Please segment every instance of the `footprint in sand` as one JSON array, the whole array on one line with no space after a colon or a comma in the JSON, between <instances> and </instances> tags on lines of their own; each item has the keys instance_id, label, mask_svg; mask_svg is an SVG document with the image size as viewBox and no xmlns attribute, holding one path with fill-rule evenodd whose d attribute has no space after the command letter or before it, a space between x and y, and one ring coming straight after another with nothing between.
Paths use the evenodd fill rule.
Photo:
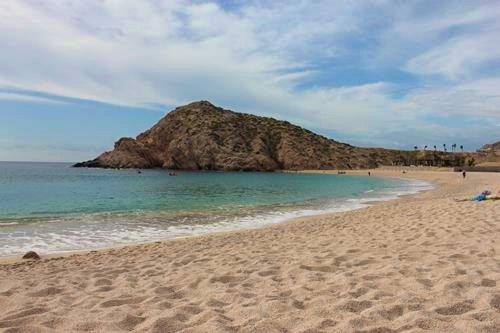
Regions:
<instances>
[{"instance_id":1,"label":"footprint in sand","mask_svg":"<svg viewBox=\"0 0 500 333\"><path fill-rule=\"evenodd\" d=\"M321 272L326 273L333 272L337 269L333 266L316 266L300 265L299 268L311 271Z\"/></svg>"},{"instance_id":2,"label":"footprint in sand","mask_svg":"<svg viewBox=\"0 0 500 333\"><path fill-rule=\"evenodd\" d=\"M373 295L373 299L375 300L379 300L386 297L391 297L395 296L391 293L383 291L379 291Z\"/></svg>"},{"instance_id":3,"label":"footprint in sand","mask_svg":"<svg viewBox=\"0 0 500 333\"><path fill-rule=\"evenodd\" d=\"M367 288L362 287L350 292L348 294L355 298L357 298L361 297L361 296L366 294L370 290Z\"/></svg>"},{"instance_id":4,"label":"footprint in sand","mask_svg":"<svg viewBox=\"0 0 500 333\"><path fill-rule=\"evenodd\" d=\"M171 302L165 301L158 303L156 307L163 310L168 309L174 308L172 307L174 306Z\"/></svg>"},{"instance_id":5,"label":"footprint in sand","mask_svg":"<svg viewBox=\"0 0 500 333\"><path fill-rule=\"evenodd\" d=\"M305 309L305 305L304 302L296 300L295 299L292 303L293 306L298 309L303 310Z\"/></svg>"},{"instance_id":6,"label":"footprint in sand","mask_svg":"<svg viewBox=\"0 0 500 333\"><path fill-rule=\"evenodd\" d=\"M240 296L244 298L250 299L254 299L253 298L257 297L257 294L253 293L241 293Z\"/></svg>"},{"instance_id":7,"label":"footprint in sand","mask_svg":"<svg viewBox=\"0 0 500 333\"><path fill-rule=\"evenodd\" d=\"M321 330L328 329L337 325L337 322L333 320L329 319L325 319L319 324L318 329Z\"/></svg>"},{"instance_id":8,"label":"footprint in sand","mask_svg":"<svg viewBox=\"0 0 500 333\"><path fill-rule=\"evenodd\" d=\"M99 286L108 286L112 285L112 281L107 279L98 279L94 284L94 286L98 287Z\"/></svg>"},{"instance_id":9,"label":"footprint in sand","mask_svg":"<svg viewBox=\"0 0 500 333\"><path fill-rule=\"evenodd\" d=\"M113 286L104 286L100 287L94 290L97 292L107 292L111 291L115 289Z\"/></svg>"},{"instance_id":10,"label":"footprint in sand","mask_svg":"<svg viewBox=\"0 0 500 333\"><path fill-rule=\"evenodd\" d=\"M490 305L494 308L498 310L500 310L500 295L495 295L490 302Z\"/></svg>"},{"instance_id":11,"label":"footprint in sand","mask_svg":"<svg viewBox=\"0 0 500 333\"><path fill-rule=\"evenodd\" d=\"M362 279L369 281L371 281L376 280L382 278L378 275L374 274L367 274L362 276Z\"/></svg>"},{"instance_id":12,"label":"footprint in sand","mask_svg":"<svg viewBox=\"0 0 500 333\"><path fill-rule=\"evenodd\" d=\"M276 275L278 272L274 270L265 270L267 271L262 271L258 273L259 276L264 277L274 275Z\"/></svg>"},{"instance_id":13,"label":"footprint in sand","mask_svg":"<svg viewBox=\"0 0 500 333\"><path fill-rule=\"evenodd\" d=\"M377 261L373 259L364 259L366 260L362 260L353 264L353 266L359 267L360 266L364 266L369 264L376 263Z\"/></svg>"},{"instance_id":14,"label":"footprint in sand","mask_svg":"<svg viewBox=\"0 0 500 333\"><path fill-rule=\"evenodd\" d=\"M433 286L433 284L432 280L428 279L416 279L417 282L428 288L432 288Z\"/></svg>"},{"instance_id":15,"label":"footprint in sand","mask_svg":"<svg viewBox=\"0 0 500 333\"><path fill-rule=\"evenodd\" d=\"M440 324L441 323L437 320L428 318L417 318L414 323L418 328L425 330L434 330L438 328Z\"/></svg>"},{"instance_id":16,"label":"footprint in sand","mask_svg":"<svg viewBox=\"0 0 500 333\"><path fill-rule=\"evenodd\" d=\"M398 330L394 330L390 328L386 327L374 327L376 328L372 328L365 330L361 330L355 332L359 333L394 333L401 332Z\"/></svg>"},{"instance_id":17,"label":"footprint in sand","mask_svg":"<svg viewBox=\"0 0 500 333\"><path fill-rule=\"evenodd\" d=\"M173 320L172 319L171 317L162 317L164 318L160 318L155 321L150 329L150 331L154 333L171 332L176 332L184 328L183 324Z\"/></svg>"},{"instance_id":18,"label":"footprint in sand","mask_svg":"<svg viewBox=\"0 0 500 333\"><path fill-rule=\"evenodd\" d=\"M59 327L61 327L65 322L65 318L63 317L54 317L50 316L49 319L41 323L42 326L55 330Z\"/></svg>"},{"instance_id":19,"label":"footprint in sand","mask_svg":"<svg viewBox=\"0 0 500 333\"><path fill-rule=\"evenodd\" d=\"M220 282L226 284L226 283L237 282L241 280L239 277L228 275L221 275L223 276L218 276L212 277L209 281L213 283Z\"/></svg>"},{"instance_id":20,"label":"footprint in sand","mask_svg":"<svg viewBox=\"0 0 500 333\"><path fill-rule=\"evenodd\" d=\"M50 287L48 287L35 292L29 294L29 296L36 297L43 297L54 296L62 293L64 290L60 288Z\"/></svg>"},{"instance_id":21,"label":"footprint in sand","mask_svg":"<svg viewBox=\"0 0 500 333\"><path fill-rule=\"evenodd\" d=\"M488 279L484 278L486 279L482 279L481 284L481 286L486 287L495 287L496 285L496 281L494 280Z\"/></svg>"},{"instance_id":22,"label":"footprint in sand","mask_svg":"<svg viewBox=\"0 0 500 333\"><path fill-rule=\"evenodd\" d=\"M134 328L145 320L145 318L143 317L138 316L130 314L127 314L125 318L117 323L117 326L124 330L130 331L134 329Z\"/></svg>"},{"instance_id":23,"label":"footprint in sand","mask_svg":"<svg viewBox=\"0 0 500 333\"><path fill-rule=\"evenodd\" d=\"M339 307L339 309L354 313L360 313L365 310L373 306L371 301L348 301Z\"/></svg>"},{"instance_id":24,"label":"footprint in sand","mask_svg":"<svg viewBox=\"0 0 500 333\"><path fill-rule=\"evenodd\" d=\"M45 308L41 307L36 307L29 309L18 312L10 315L1 319L3 321L15 319L17 319L29 316L36 315L48 312L49 311Z\"/></svg>"},{"instance_id":25,"label":"footprint in sand","mask_svg":"<svg viewBox=\"0 0 500 333\"><path fill-rule=\"evenodd\" d=\"M384 318L391 321L403 315L404 311L404 309L402 305L396 305L379 311L379 314Z\"/></svg>"},{"instance_id":26,"label":"footprint in sand","mask_svg":"<svg viewBox=\"0 0 500 333\"><path fill-rule=\"evenodd\" d=\"M123 305L128 304L136 304L142 302L147 297L136 297L132 298L125 298L109 300L102 303L101 302L101 307L107 308L110 307L114 307Z\"/></svg>"},{"instance_id":27,"label":"footprint in sand","mask_svg":"<svg viewBox=\"0 0 500 333\"><path fill-rule=\"evenodd\" d=\"M0 291L0 296L4 296L8 297L14 294L17 289L15 288L11 288L5 291L1 292Z\"/></svg>"},{"instance_id":28,"label":"footprint in sand","mask_svg":"<svg viewBox=\"0 0 500 333\"><path fill-rule=\"evenodd\" d=\"M198 314L204 311L198 304L194 303L180 307L179 309L187 313L194 315Z\"/></svg>"},{"instance_id":29,"label":"footprint in sand","mask_svg":"<svg viewBox=\"0 0 500 333\"><path fill-rule=\"evenodd\" d=\"M207 306L212 307L218 308L223 307L229 305L229 303L224 303L224 302L211 298L206 304Z\"/></svg>"},{"instance_id":30,"label":"footprint in sand","mask_svg":"<svg viewBox=\"0 0 500 333\"><path fill-rule=\"evenodd\" d=\"M88 321L90 322L84 322L78 323L74 325L74 330L77 331L88 331L92 332L93 331L97 331L98 328L100 324L97 322L92 322Z\"/></svg>"},{"instance_id":31,"label":"footprint in sand","mask_svg":"<svg viewBox=\"0 0 500 333\"><path fill-rule=\"evenodd\" d=\"M469 301L465 301L463 302L456 303L450 306L444 307L442 307L435 309L435 312L439 314L448 316L455 315L460 315L468 312L476 308L471 304L473 302Z\"/></svg>"},{"instance_id":32,"label":"footprint in sand","mask_svg":"<svg viewBox=\"0 0 500 333\"><path fill-rule=\"evenodd\" d=\"M154 290L155 293L159 295L163 296L170 299L180 299L184 297L184 293L176 290L174 287L169 286L167 287L159 287Z\"/></svg>"},{"instance_id":33,"label":"footprint in sand","mask_svg":"<svg viewBox=\"0 0 500 333\"><path fill-rule=\"evenodd\" d=\"M197 288L199 284L203 281L203 278L199 277L201 278L198 278L189 284L189 287L195 289L193 288Z\"/></svg>"}]
</instances>

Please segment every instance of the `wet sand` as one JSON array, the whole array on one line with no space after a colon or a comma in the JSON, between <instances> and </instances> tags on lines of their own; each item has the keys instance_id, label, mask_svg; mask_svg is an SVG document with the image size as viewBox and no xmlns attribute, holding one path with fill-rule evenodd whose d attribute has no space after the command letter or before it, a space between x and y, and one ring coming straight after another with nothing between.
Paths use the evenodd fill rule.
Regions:
<instances>
[{"instance_id":1,"label":"wet sand","mask_svg":"<svg viewBox=\"0 0 500 333\"><path fill-rule=\"evenodd\" d=\"M429 180L437 184L435 189L353 211L303 218L258 229L215 234L76 254L33 261L12 260L0 262L0 330L7 332L134 331L155 332L478 332L500 332L500 201L474 202L455 202L455 198L466 198L486 188L500 191L500 174L470 173L464 181L459 173L432 171L417 171L371 170L374 176L399 176Z\"/></svg>"}]
</instances>

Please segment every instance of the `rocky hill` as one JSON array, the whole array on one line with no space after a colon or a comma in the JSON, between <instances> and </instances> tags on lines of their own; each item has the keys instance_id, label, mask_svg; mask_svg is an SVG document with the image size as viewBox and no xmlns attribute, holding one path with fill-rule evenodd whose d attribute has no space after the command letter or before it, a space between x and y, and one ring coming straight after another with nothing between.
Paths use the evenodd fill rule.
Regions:
<instances>
[{"instance_id":1,"label":"rocky hill","mask_svg":"<svg viewBox=\"0 0 500 333\"><path fill-rule=\"evenodd\" d=\"M500 141L497 142L483 145L477 152L477 156L476 159L479 165L491 165L500 166Z\"/></svg>"},{"instance_id":2,"label":"rocky hill","mask_svg":"<svg viewBox=\"0 0 500 333\"><path fill-rule=\"evenodd\" d=\"M344 169L371 168L379 165L412 164L422 161L426 163L454 166L464 162L458 154L427 152L423 153L373 148L361 148L329 139L297 126L270 118L234 112L217 107L206 101L199 101L177 108L169 113L150 129L134 138L122 138L115 143L114 150L104 153L93 160L75 164L76 167L131 168L155 168L197 170L255 170L261 171L315 169Z\"/></svg>"},{"instance_id":3,"label":"rocky hill","mask_svg":"<svg viewBox=\"0 0 500 333\"><path fill-rule=\"evenodd\" d=\"M500 141L497 142L483 145L480 150L482 152L499 152L500 154Z\"/></svg>"}]
</instances>

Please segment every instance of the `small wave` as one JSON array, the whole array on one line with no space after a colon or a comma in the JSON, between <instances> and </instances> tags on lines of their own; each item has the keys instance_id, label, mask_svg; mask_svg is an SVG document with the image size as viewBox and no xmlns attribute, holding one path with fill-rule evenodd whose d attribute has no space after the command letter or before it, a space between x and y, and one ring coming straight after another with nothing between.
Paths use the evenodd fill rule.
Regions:
<instances>
[{"instance_id":1,"label":"small wave","mask_svg":"<svg viewBox=\"0 0 500 333\"><path fill-rule=\"evenodd\" d=\"M365 207L377 201L385 201L432 188L431 183L407 179L394 181L383 188L366 190L357 197L328 199L316 201L289 204L281 204L265 207L242 207L230 209L226 207L219 210L207 211L187 211L172 213L138 211L127 213L86 214L61 218L52 218L49 223L29 223L9 222L1 223L0 226L14 226L14 230L5 228L0 230L1 247L0 256L17 255L34 249L42 253L48 253L101 248L116 245L147 242L158 240L217 232L257 228L267 225L283 222L290 219L326 213L340 212Z\"/></svg>"},{"instance_id":2,"label":"small wave","mask_svg":"<svg viewBox=\"0 0 500 333\"><path fill-rule=\"evenodd\" d=\"M17 222L0 222L0 228L3 227L7 227L21 224Z\"/></svg>"}]
</instances>

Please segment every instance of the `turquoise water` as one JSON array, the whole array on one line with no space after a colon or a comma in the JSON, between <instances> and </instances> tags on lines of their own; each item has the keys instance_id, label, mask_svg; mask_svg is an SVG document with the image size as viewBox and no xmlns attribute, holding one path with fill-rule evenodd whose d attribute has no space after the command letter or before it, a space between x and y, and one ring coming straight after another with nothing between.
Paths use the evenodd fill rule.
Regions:
<instances>
[{"instance_id":1,"label":"turquoise water","mask_svg":"<svg viewBox=\"0 0 500 333\"><path fill-rule=\"evenodd\" d=\"M398 195L414 192L427 184L395 179L314 174L211 172L181 172L176 176L170 176L166 170L113 170L74 168L65 163L30 163L0 162L0 255L14 255L33 249L42 252L52 252L94 248L124 243L140 242L222 230L255 227L284 220L288 218L329 211L336 211L356 208L371 200L391 198Z\"/></svg>"}]
</instances>

